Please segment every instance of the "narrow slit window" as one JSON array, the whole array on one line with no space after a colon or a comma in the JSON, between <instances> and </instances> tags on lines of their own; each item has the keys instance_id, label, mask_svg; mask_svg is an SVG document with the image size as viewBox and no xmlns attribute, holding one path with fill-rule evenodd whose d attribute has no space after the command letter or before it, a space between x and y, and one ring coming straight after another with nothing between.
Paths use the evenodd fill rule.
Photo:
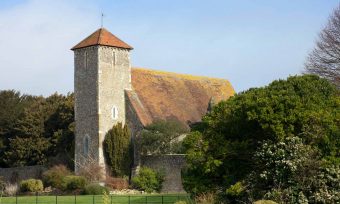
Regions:
<instances>
[{"instance_id":1,"label":"narrow slit window","mask_svg":"<svg viewBox=\"0 0 340 204\"><path fill-rule=\"evenodd\" d=\"M89 68L88 67L88 55L87 51L85 51L84 56L84 61L85 69Z\"/></svg>"},{"instance_id":2,"label":"narrow slit window","mask_svg":"<svg viewBox=\"0 0 340 204\"><path fill-rule=\"evenodd\" d=\"M116 62L116 54L113 50L112 55L112 66L114 66Z\"/></svg>"},{"instance_id":3,"label":"narrow slit window","mask_svg":"<svg viewBox=\"0 0 340 204\"><path fill-rule=\"evenodd\" d=\"M89 152L89 148L90 142L89 141L89 137L86 135L84 139L84 156L88 156Z\"/></svg>"}]
</instances>

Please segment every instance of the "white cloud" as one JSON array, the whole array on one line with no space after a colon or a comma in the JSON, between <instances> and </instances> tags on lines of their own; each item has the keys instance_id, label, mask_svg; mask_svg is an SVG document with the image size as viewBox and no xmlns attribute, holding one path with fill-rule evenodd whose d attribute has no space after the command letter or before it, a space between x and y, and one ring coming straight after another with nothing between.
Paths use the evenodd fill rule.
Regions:
<instances>
[{"instance_id":1,"label":"white cloud","mask_svg":"<svg viewBox=\"0 0 340 204\"><path fill-rule=\"evenodd\" d=\"M56 91L63 93L73 91L73 54L70 48L96 29L99 25L99 16L96 8L92 5L87 7L69 3L69 1L43 1L33 0L4 10L0 10L0 60L1 64L0 69L0 89L15 89L25 93L48 95Z\"/></svg>"}]
</instances>

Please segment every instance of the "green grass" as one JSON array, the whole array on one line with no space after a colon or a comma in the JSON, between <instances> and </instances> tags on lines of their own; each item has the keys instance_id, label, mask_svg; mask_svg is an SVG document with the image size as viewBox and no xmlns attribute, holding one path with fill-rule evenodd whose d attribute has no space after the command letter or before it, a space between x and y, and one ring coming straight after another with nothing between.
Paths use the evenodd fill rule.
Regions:
<instances>
[{"instance_id":1,"label":"green grass","mask_svg":"<svg viewBox=\"0 0 340 204\"><path fill-rule=\"evenodd\" d=\"M102 195L94 195L96 196L88 195L78 195L76 196L37 196L39 197L33 196L28 196L8 197L1 197L0 204L37 204L35 203L42 204L57 204L55 203L62 204L103 204ZM173 194L166 194L164 195L130 195L132 196L124 195L113 195L109 197L112 198L112 204L160 204L162 203L167 204L171 204L181 200L188 203L192 203L188 195L182 194L177 195Z\"/></svg>"}]
</instances>

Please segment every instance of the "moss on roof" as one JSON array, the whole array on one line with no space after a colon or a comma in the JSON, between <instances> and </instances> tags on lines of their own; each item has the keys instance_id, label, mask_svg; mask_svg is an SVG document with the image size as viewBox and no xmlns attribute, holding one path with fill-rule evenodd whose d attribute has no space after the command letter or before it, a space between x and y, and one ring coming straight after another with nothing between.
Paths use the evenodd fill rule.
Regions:
<instances>
[{"instance_id":1,"label":"moss on roof","mask_svg":"<svg viewBox=\"0 0 340 204\"><path fill-rule=\"evenodd\" d=\"M137 112L143 112L144 118L150 118L142 124L146 125L150 119L153 121L159 119L176 119L186 124L200 121L202 117L206 112L208 107L209 101L213 98L215 102L228 99L230 96L234 95L235 91L228 80L208 77L196 76L147 69L141 68L132 68L132 85L134 90L137 95L139 101L138 103L143 105L136 106ZM130 96L130 100L136 100L136 97L132 98ZM142 106L144 110L139 110Z\"/></svg>"}]
</instances>

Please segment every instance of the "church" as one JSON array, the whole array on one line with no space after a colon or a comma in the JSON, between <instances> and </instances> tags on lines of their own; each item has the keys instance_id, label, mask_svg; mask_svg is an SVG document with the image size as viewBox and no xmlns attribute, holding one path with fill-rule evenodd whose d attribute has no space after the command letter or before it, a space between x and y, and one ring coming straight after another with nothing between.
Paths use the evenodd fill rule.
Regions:
<instances>
[{"instance_id":1,"label":"church","mask_svg":"<svg viewBox=\"0 0 340 204\"><path fill-rule=\"evenodd\" d=\"M74 52L74 82L75 104L75 172L79 172L79 165L86 163L86 158L91 157L105 170L105 161L103 151L103 143L105 135L112 126L119 122L129 125L132 142L139 136L139 132L146 126L157 120L175 119L188 126L193 123L199 122L206 113L212 101L217 102L227 99L235 93L233 88L228 80L159 71L148 69L131 67L130 56L133 47L124 42L104 28L100 28L72 48ZM169 155L157 160L141 161L138 151L134 151L134 169L138 169L139 165L160 166L166 169L165 191L183 191L180 185L180 169L184 162L183 155Z\"/></svg>"}]
</instances>

